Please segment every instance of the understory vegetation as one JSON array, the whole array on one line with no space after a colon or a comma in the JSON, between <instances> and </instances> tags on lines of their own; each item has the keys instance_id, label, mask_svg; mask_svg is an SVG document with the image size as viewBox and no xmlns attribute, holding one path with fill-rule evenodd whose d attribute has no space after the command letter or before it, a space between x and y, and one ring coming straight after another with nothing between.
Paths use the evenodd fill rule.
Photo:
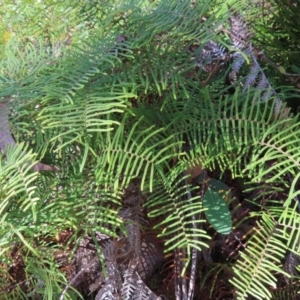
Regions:
<instances>
[{"instance_id":1,"label":"understory vegetation","mask_svg":"<svg viewBox=\"0 0 300 300\"><path fill-rule=\"evenodd\" d=\"M0 1L0 299L129 299L223 300L228 299L300 299L300 171L299 91L300 87L300 1L272 0L268 1L170 0L151 1L133 0Z\"/></svg>"}]
</instances>

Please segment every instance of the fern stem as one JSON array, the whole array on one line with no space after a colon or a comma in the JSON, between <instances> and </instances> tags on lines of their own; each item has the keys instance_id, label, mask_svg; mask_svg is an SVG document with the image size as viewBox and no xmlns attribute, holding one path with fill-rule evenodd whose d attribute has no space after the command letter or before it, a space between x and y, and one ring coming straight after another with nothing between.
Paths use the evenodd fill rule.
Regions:
<instances>
[{"instance_id":1,"label":"fern stem","mask_svg":"<svg viewBox=\"0 0 300 300\"><path fill-rule=\"evenodd\" d=\"M190 300L194 299L193 298L195 286L196 274L196 270L198 254L198 250L197 249L193 249L192 251L191 270L187 299ZM191 197L192 199L191 191L188 184L187 176L185 176L185 183L187 192L188 202L192 203L191 202ZM197 226L195 222L196 218L197 217L193 214L191 217L194 222L192 223L193 229L197 229ZM186 171L182 174L186 175Z\"/></svg>"}]
</instances>

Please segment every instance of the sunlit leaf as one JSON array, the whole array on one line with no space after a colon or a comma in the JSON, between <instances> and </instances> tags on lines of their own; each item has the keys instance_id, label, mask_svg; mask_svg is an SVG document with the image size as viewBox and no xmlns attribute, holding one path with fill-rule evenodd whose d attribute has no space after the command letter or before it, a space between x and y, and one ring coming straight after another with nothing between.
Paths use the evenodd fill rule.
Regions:
<instances>
[{"instance_id":1,"label":"sunlit leaf","mask_svg":"<svg viewBox=\"0 0 300 300\"><path fill-rule=\"evenodd\" d=\"M208 209L205 212L207 218L209 222L217 232L224 234L228 234L231 232L232 224L231 215L227 205L224 200L224 196L228 195L229 189L225 184L212 178L209 182L209 186L204 196L203 201L203 207Z\"/></svg>"}]
</instances>

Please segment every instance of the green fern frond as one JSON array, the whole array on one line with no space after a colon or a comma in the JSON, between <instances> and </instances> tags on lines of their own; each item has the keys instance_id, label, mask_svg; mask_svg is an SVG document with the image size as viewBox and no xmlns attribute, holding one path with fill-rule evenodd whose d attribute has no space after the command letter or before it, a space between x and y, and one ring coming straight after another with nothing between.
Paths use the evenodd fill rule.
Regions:
<instances>
[{"instance_id":1,"label":"green fern frond","mask_svg":"<svg viewBox=\"0 0 300 300\"><path fill-rule=\"evenodd\" d=\"M293 206L292 204L291 207L287 207L283 210L278 223L282 224L285 237L287 240L287 244L286 244L289 250L298 255L300 255L300 221L299 204L297 200L296 200Z\"/></svg>"},{"instance_id":2,"label":"green fern frond","mask_svg":"<svg viewBox=\"0 0 300 300\"><path fill-rule=\"evenodd\" d=\"M199 105L203 108L194 112L189 111L190 121L188 124L184 124L186 133L188 140L188 146L193 150L189 152L189 158L185 159L190 166L201 165L205 167L214 169L218 165L222 170L229 169L233 172L234 176L243 176L247 171L247 175L253 176L253 181L262 181L263 177L268 175L268 181L274 181L289 171L294 177L296 168L299 168L298 159L299 154L297 150L299 142L296 129L299 125L296 119L290 118L282 119L272 113L276 100L270 99L267 103L261 102L259 96L249 93L245 96L237 90L232 97L228 97L223 100L218 99L214 100L198 101ZM277 163L270 167L269 164L276 159ZM193 102L198 100L192 99L187 101ZM255 147L254 151L251 150Z\"/></svg>"},{"instance_id":3,"label":"green fern frond","mask_svg":"<svg viewBox=\"0 0 300 300\"><path fill-rule=\"evenodd\" d=\"M191 9L190 2L186 1L181 2L170 0L166 1L160 1L156 7L145 17L141 18L140 16L133 18L133 22L138 22L142 30L142 34L138 38L137 42L145 44L149 43L153 38L163 32L164 38L180 34L181 37L184 37L190 40L199 38L204 34L204 29L197 29L195 25L207 12L209 7L207 1L205 1L195 4L194 9Z\"/></svg>"},{"instance_id":4,"label":"green fern frond","mask_svg":"<svg viewBox=\"0 0 300 300\"><path fill-rule=\"evenodd\" d=\"M253 177L253 179L258 181L265 176L268 175L268 181L271 182L289 173L294 177L298 172L300 165L299 161L300 157L297 150L300 145L300 140L298 134L299 123L296 119L288 118L282 119L284 120L277 119L276 122L272 122L265 131L260 140L257 141L257 147L250 166L248 168L257 172ZM262 168L262 166L266 164L270 164L268 168ZM271 165L274 160L276 160L276 164Z\"/></svg>"},{"instance_id":5,"label":"green fern frond","mask_svg":"<svg viewBox=\"0 0 300 300\"><path fill-rule=\"evenodd\" d=\"M247 159L249 155L250 148L258 142L268 126L268 120L270 117L270 107L263 103L257 101L253 95L249 94L245 97L242 97L240 92L238 90L232 97L228 97L223 100L219 99L202 102L198 101L203 109L196 111L199 115L191 114L191 121L186 130L189 144L192 150L189 155L187 162L190 166L201 165L208 168L213 168L217 165L223 170L230 169L235 176L241 176L243 168L248 164Z\"/></svg>"},{"instance_id":6,"label":"green fern frond","mask_svg":"<svg viewBox=\"0 0 300 300\"><path fill-rule=\"evenodd\" d=\"M35 163L33 162L36 156L29 152L25 154L24 152L26 148L22 150L22 145L18 146L8 147L5 159L0 155L0 183L1 181L0 190L1 200L0 209L0 213L2 217L2 221L4 221L7 214L12 208L15 209L18 207L18 209L24 211L31 210L34 221L37 219L36 205L40 199L36 192L37 187L35 184L39 176L38 172L32 172L31 169Z\"/></svg>"},{"instance_id":7,"label":"green fern frond","mask_svg":"<svg viewBox=\"0 0 300 300\"><path fill-rule=\"evenodd\" d=\"M174 169L177 171L172 171L169 175L163 178L163 182L158 185L160 187L150 194L146 205L149 209L149 217L164 218L156 226L156 228L162 228L162 233L159 235L165 239L165 251L168 252L174 249L179 248L187 249L188 255L190 260L191 251L194 247L200 251L204 247L208 247L206 242L204 240L211 239L201 227L201 223L206 221L199 216L205 211L198 196L194 196L188 199L187 198L187 191L193 191L190 187L185 184L184 178L178 178L178 170ZM194 215L197 219L192 219Z\"/></svg>"},{"instance_id":8,"label":"green fern frond","mask_svg":"<svg viewBox=\"0 0 300 300\"><path fill-rule=\"evenodd\" d=\"M236 287L238 299L245 299L247 295L251 295L258 299L271 299L271 294L269 288L270 287L276 288L276 278L273 274L274 271L289 276L280 267L280 260L284 257L286 250L286 243L287 239L284 236L284 231L277 221L273 219L270 215L264 213L262 216L262 221L257 224L258 225L255 233L247 244L246 251L241 253L241 257L233 268L235 276L230 282Z\"/></svg>"},{"instance_id":9,"label":"green fern frond","mask_svg":"<svg viewBox=\"0 0 300 300\"><path fill-rule=\"evenodd\" d=\"M1 77L1 94L5 95L5 87L10 87L10 91L13 84L19 87L29 83L31 76L39 76L39 74L49 68L49 64L51 60L55 60L54 55L48 52L44 47L40 40L37 43L37 45L31 43L27 43L24 47L20 47L20 45L13 40L6 47L6 54L5 58L1 59L0 63Z\"/></svg>"},{"instance_id":10,"label":"green fern frond","mask_svg":"<svg viewBox=\"0 0 300 300\"><path fill-rule=\"evenodd\" d=\"M107 132L105 142L99 150L99 154L96 173L96 179L114 185L116 191L120 187L125 187L129 184L130 180L137 177L141 178L141 188L143 191L145 184L152 192L155 177L163 173L163 169L168 167L168 161L175 156L173 149L181 143L176 142L172 136L165 137L162 133L164 128L156 129L155 126L149 127L144 127L141 119L133 123L128 120L129 116L125 116L123 122L117 129L112 136L110 132Z\"/></svg>"}]
</instances>

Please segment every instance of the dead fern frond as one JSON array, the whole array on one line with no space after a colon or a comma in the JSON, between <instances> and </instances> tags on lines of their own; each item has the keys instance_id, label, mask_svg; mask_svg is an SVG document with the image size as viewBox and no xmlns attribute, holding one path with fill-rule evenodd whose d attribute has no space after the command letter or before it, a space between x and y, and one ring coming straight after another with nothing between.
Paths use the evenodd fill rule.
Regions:
<instances>
[{"instance_id":1,"label":"dead fern frond","mask_svg":"<svg viewBox=\"0 0 300 300\"><path fill-rule=\"evenodd\" d=\"M121 291L122 299L124 300L128 300L133 299L133 295L135 294L137 278L136 277L136 271L137 265L135 261L133 259L129 264L129 265L125 272L124 276L124 280L123 285Z\"/></svg>"},{"instance_id":2,"label":"dead fern frond","mask_svg":"<svg viewBox=\"0 0 300 300\"><path fill-rule=\"evenodd\" d=\"M232 72L238 73L243 65L246 61L245 62L245 57L240 53L239 52L235 52L232 56L233 58L233 62L231 68L232 68Z\"/></svg>"},{"instance_id":3,"label":"dead fern frond","mask_svg":"<svg viewBox=\"0 0 300 300\"><path fill-rule=\"evenodd\" d=\"M252 35L246 23L243 19L242 15L238 13L234 13L230 18L230 35L232 44L238 51L233 53L231 56L233 59L232 67L231 65L232 70L229 75L231 83L237 81L237 76L245 62L247 57L250 64L250 69L243 84L243 92L246 92L249 88L253 88L257 89L264 90L264 92L260 100L264 102L276 94L262 68L258 62L259 57L261 56L261 52L257 51L252 45L251 41ZM279 112L281 100L277 97L275 108L275 114L278 114ZM239 52L243 50L243 54Z\"/></svg>"},{"instance_id":4,"label":"dead fern frond","mask_svg":"<svg viewBox=\"0 0 300 300\"><path fill-rule=\"evenodd\" d=\"M213 41L207 41L201 49L200 54L198 57L197 62L197 66L202 69L206 72L211 72L217 64L218 67L222 65L226 59L227 55L225 47Z\"/></svg>"},{"instance_id":5,"label":"dead fern frond","mask_svg":"<svg viewBox=\"0 0 300 300\"><path fill-rule=\"evenodd\" d=\"M242 15L239 13L234 13L230 18L230 35L233 46L242 51L248 48L250 44L252 35L243 19Z\"/></svg>"},{"instance_id":6,"label":"dead fern frond","mask_svg":"<svg viewBox=\"0 0 300 300\"><path fill-rule=\"evenodd\" d=\"M268 87L269 86L269 82L267 78L264 73L261 73L258 80L257 84L257 88L262 89L264 89Z\"/></svg>"},{"instance_id":7,"label":"dead fern frond","mask_svg":"<svg viewBox=\"0 0 300 300\"><path fill-rule=\"evenodd\" d=\"M248 91L246 90L250 87L253 87L255 84L260 71L260 69L259 65L254 62L252 62L250 72L247 76L247 77L244 84L243 91L243 92Z\"/></svg>"}]
</instances>

